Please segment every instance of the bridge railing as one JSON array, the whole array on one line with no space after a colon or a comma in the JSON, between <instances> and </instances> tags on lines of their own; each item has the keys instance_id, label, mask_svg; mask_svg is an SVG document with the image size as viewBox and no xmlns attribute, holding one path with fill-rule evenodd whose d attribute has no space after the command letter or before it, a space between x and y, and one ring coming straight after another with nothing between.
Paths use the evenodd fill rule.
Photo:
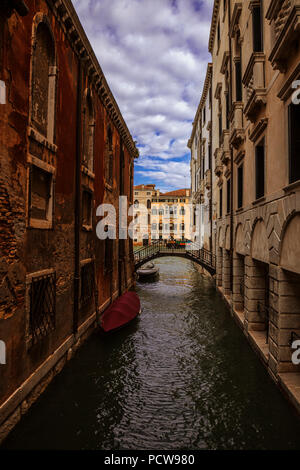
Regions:
<instances>
[{"instance_id":1,"label":"bridge railing","mask_svg":"<svg viewBox=\"0 0 300 470\"><path fill-rule=\"evenodd\" d=\"M188 257L193 258L198 260L205 265L215 269L216 263L216 257L208 250L204 248L200 248L200 245L196 243L189 243L188 247L177 245L173 245L169 242L165 240L155 240L150 245L144 246L140 248L134 252L135 264L139 264L143 261L149 259L159 252L166 254L167 253L173 254L178 253L186 253Z\"/></svg>"}]
</instances>

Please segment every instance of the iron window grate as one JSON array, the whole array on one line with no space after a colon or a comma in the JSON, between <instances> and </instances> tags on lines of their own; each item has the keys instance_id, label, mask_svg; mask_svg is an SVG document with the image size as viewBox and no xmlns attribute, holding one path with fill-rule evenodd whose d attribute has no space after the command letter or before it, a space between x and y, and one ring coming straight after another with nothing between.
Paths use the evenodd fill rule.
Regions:
<instances>
[{"instance_id":1,"label":"iron window grate","mask_svg":"<svg viewBox=\"0 0 300 470\"><path fill-rule=\"evenodd\" d=\"M50 333L55 327L56 299L56 279L55 272L51 274L43 275L35 277L32 280L30 288L30 334L32 338L32 343L35 344Z\"/></svg>"}]
</instances>

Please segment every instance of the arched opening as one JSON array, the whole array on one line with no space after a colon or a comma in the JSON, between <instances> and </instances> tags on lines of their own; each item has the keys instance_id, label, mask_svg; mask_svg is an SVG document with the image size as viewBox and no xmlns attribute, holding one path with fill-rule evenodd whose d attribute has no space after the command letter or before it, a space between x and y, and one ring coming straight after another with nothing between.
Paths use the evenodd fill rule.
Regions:
<instances>
[{"instance_id":1,"label":"arched opening","mask_svg":"<svg viewBox=\"0 0 300 470\"><path fill-rule=\"evenodd\" d=\"M269 276L269 253L267 233L263 220L259 219L256 223L253 232L251 242L251 252L252 262L251 271L248 272L248 283L246 291L247 303L247 318L250 328L255 331L259 331L264 332L262 336L266 344L268 344L269 332L269 291L270 287Z\"/></svg>"},{"instance_id":2,"label":"arched opening","mask_svg":"<svg viewBox=\"0 0 300 470\"><path fill-rule=\"evenodd\" d=\"M293 341L300 339L300 266L299 262L300 256L300 213L296 213L289 221L285 228L282 238L280 250L280 268L278 279L279 306L280 326L280 335L282 339L280 346L281 356L290 362L292 351L290 347ZM291 363L287 366L290 371ZM288 350L289 355L285 354Z\"/></svg>"},{"instance_id":3,"label":"arched opening","mask_svg":"<svg viewBox=\"0 0 300 470\"><path fill-rule=\"evenodd\" d=\"M240 223L236 229L235 242L235 246L233 258L233 304L234 308L237 312L244 313L244 293L245 289L244 286L245 270L244 241L242 225Z\"/></svg>"},{"instance_id":4,"label":"arched opening","mask_svg":"<svg viewBox=\"0 0 300 470\"><path fill-rule=\"evenodd\" d=\"M51 142L53 142L54 138L55 110L55 86L56 78L55 55L55 44L49 26L42 20L36 28L32 60L32 72L31 125Z\"/></svg>"}]
</instances>

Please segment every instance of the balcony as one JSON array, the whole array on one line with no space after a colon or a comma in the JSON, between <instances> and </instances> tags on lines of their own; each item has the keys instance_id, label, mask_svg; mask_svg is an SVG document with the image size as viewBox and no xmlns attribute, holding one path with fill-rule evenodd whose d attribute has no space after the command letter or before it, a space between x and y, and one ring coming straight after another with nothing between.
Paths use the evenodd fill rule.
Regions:
<instances>
[{"instance_id":1,"label":"balcony","mask_svg":"<svg viewBox=\"0 0 300 470\"><path fill-rule=\"evenodd\" d=\"M214 170L216 175L220 177L222 175L223 171L223 165L221 159L221 149L217 148L215 152L215 170Z\"/></svg>"},{"instance_id":2,"label":"balcony","mask_svg":"<svg viewBox=\"0 0 300 470\"><path fill-rule=\"evenodd\" d=\"M245 132L243 128L243 102L234 102L232 108L230 119L230 137L229 141L233 146L236 150L244 142L245 138Z\"/></svg>"},{"instance_id":3,"label":"balcony","mask_svg":"<svg viewBox=\"0 0 300 470\"><path fill-rule=\"evenodd\" d=\"M205 186L207 190L210 190L211 188L211 170L209 169L207 169L205 173Z\"/></svg>"},{"instance_id":4,"label":"balcony","mask_svg":"<svg viewBox=\"0 0 300 470\"><path fill-rule=\"evenodd\" d=\"M255 122L257 115L261 109L266 103L265 73L265 54L261 52L253 52L250 59L243 78L243 83L246 88L246 99L247 101L244 110L245 115L251 122Z\"/></svg>"},{"instance_id":5,"label":"balcony","mask_svg":"<svg viewBox=\"0 0 300 470\"><path fill-rule=\"evenodd\" d=\"M300 22L300 0L272 0L267 12L266 17L272 25L274 38L275 38L274 43L269 59L273 68L278 70L284 74L286 71L287 63L290 56L292 45L299 40Z\"/></svg>"},{"instance_id":6,"label":"balcony","mask_svg":"<svg viewBox=\"0 0 300 470\"><path fill-rule=\"evenodd\" d=\"M222 136L222 140L223 144L222 147L222 151L221 160L224 165L227 165L230 159L230 151L229 134L229 130L223 130Z\"/></svg>"}]
</instances>

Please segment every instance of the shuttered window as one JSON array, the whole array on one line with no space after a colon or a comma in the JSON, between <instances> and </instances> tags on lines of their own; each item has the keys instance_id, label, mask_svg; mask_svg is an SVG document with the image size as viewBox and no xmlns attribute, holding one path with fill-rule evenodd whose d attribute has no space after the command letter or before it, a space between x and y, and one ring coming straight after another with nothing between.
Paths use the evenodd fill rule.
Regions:
<instances>
[{"instance_id":1,"label":"shuttered window","mask_svg":"<svg viewBox=\"0 0 300 470\"><path fill-rule=\"evenodd\" d=\"M238 61L235 63L236 87L236 101L242 101L242 86L241 67L241 63L242 62Z\"/></svg>"},{"instance_id":2,"label":"shuttered window","mask_svg":"<svg viewBox=\"0 0 300 470\"><path fill-rule=\"evenodd\" d=\"M256 199L257 199L264 196L265 192L265 144L264 139L256 146L255 150L255 154L256 176Z\"/></svg>"},{"instance_id":3,"label":"shuttered window","mask_svg":"<svg viewBox=\"0 0 300 470\"><path fill-rule=\"evenodd\" d=\"M290 104L289 109L289 182L292 183L300 179L300 104Z\"/></svg>"},{"instance_id":4,"label":"shuttered window","mask_svg":"<svg viewBox=\"0 0 300 470\"><path fill-rule=\"evenodd\" d=\"M227 181L227 202L226 200L227 204L227 213L229 213L231 209L231 180L230 177Z\"/></svg>"},{"instance_id":5,"label":"shuttered window","mask_svg":"<svg viewBox=\"0 0 300 470\"><path fill-rule=\"evenodd\" d=\"M237 176L238 182L237 180L238 198L238 208L241 208L243 205L243 165L240 165L237 170Z\"/></svg>"},{"instance_id":6,"label":"shuttered window","mask_svg":"<svg viewBox=\"0 0 300 470\"><path fill-rule=\"evenodd\" d=\"M261 10L261 6L259 5L255 7L254 6L252 13L253 36L253 51L256 52L262 52L263 50L263 42L262 27Z\"/></svg>"},{"instance_id":7,"label":"shuttered window","mask_svg":"<svg viewBox=\"0 0 300 470\"><path fill-rule=\"evenodd\" d=\"M222 217L223 213L223 190L224 189L220 188L219 193L219 214L220 218Z\"/></svg>"}]
</instances>

